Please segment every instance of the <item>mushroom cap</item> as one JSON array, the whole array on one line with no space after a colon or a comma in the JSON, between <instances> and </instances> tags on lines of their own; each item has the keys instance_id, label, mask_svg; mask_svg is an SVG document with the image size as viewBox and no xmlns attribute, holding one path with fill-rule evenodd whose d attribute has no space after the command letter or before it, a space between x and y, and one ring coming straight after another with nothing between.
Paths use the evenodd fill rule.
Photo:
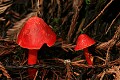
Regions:
<instances>
[{"instance_id":1,"label":"mushroom cap","mask_svg":"<svg viewBox=\"0 0 120 80\"><path fill-rule=\"evenodd\" d=\"M18 35L17 42L17 44L24 48L31 49L40 49L45 42L50 48L53 44L54 46L54 44L56 40L56 34L52 31L51 27L50 27L45 23L43 19L35 16L30 18L29 17L28 22L27 20L25 24Z\"/></svg>"},{"instance_id":2,"label":"mushroom cap","mask_svg":"<svg viewBox=\"0 0 120 80\"><path fill-rule=\"evenodd\" d=\"M86 34L83 34L79 35L79 36L77 40L76 45L74 49L76 51L81 50L90 46L96 43L95 42L95 41L87 35Z\"/></svg>"}]
</instances>

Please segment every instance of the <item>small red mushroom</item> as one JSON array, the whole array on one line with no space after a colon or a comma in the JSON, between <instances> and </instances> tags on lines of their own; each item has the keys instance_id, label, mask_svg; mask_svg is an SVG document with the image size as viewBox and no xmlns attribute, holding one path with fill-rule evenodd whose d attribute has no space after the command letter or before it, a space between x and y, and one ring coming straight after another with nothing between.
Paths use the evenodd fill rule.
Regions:
<instances>
[{"instance_id":1,"label":"small red mushroom","mask_svg":"<svg viewBox=\"0 0 120 80\"><path fill-rule=\"evenodd\" d=\"M27 48L29 50L28 53L28 65L32 65L36 64L37 60L37 54L38 50L42 47L42 45L46 43L50 48L56 41L56 35L49 26L45 23L43 19L35 16L30 18L29 17L28 21L26 21L25 25L24 25L19 34L17 40L17 44L24 48ZM35 72L36 72L35 69L31 69L31 71L28 71L28 74L31 76L29 77L33 76L31 77L34 78L33 73L35 76Z\"/></svg>"},{"instance_id":2,"label":"small red mushroom","mask_svg":"<svg viewBox=\"0 0 120 80\"><path fill-rule=\"evenodd\" d=\"M90 58L92 57L92 54L89 53L88 48L90 46L96 43L95 42L95 41L89 37L89 36L85 34L81 34L81 36L80 34L77 40L76 45L74 49L75 51L82 50L83 48L84 52L84 55L88 64L89 65L93 65L93 63Z\"/></svg>"}]
</instances>

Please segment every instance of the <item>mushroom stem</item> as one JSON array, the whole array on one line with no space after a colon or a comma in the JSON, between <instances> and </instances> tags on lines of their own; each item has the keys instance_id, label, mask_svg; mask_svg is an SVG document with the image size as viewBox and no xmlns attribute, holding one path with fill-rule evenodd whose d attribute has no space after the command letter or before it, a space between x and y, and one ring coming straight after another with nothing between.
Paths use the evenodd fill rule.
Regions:
<instances>
[{"instance_id":1,"label":"mushroom stem","mask_svg":"<svg viewBox=\"0 0 120 80\"><path fill-rule=\"evenodd\" d=\"M91 60L92 55L89 53L88 48L83 49L84 51L84 55L88 64L89 65L93 65L93 62Z\"/></svg>"},{"instance_id":2,"label":"mushroom stem","mask_svg":"<svg viewBox=\"0 0 120 80\"><path fill-rule=\"evenodd\" d=\"M28 65L32 65L36 64L37 60L37 54L38 50L32 49L33 50L29 49L28 58ZM33 79L35 76L37 69L32 68L28 68L28 71L29 79Z\"/></svg>"},{"instance_id":3,"label":"mushroom stem","mask_svg":"<svg viewBox=\"0 0 120 80\"><path fill-rule=\"evenodd\" d=\"M37 60L37 54L38 50L34 49L30 50L32 49L29 49L28 58L28 65L32 65L36 64Z\"/></svg>"}]
</instances>

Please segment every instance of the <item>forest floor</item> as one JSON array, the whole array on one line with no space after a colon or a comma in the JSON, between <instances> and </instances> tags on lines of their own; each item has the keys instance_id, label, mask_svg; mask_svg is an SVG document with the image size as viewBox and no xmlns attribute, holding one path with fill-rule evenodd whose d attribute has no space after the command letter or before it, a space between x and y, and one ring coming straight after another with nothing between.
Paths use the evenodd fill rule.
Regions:
<instances>
[{"instance_id":1,"label":"forest floor","mask_svg":"<svg viewBox=\"0 0 120 80\"><path fill-rule=\"evenodd\" d=\"M120 80L120 0L0 0L0 80L29 80L28 68L36 68L36 72L33 80ZM53 46L49 47L45 44L39 49L38 53L37 64L33 65L29 65L27 64L28 54L28 49L24 48L23 48L16 43L17 37L17 36L24 25L29 18L34 17L32 16L36 16L42 18L51 28L55 32L57 36L57 40ZM79 35L83 34L83 33L94 39L95 43L91 46L89 46L88 51L90 52L91 56L90 60L91 60L93 64L91 65L88 64L83 50L80 50L76 51L75 48L77 41Z\"/></svg>"}]
</instances>

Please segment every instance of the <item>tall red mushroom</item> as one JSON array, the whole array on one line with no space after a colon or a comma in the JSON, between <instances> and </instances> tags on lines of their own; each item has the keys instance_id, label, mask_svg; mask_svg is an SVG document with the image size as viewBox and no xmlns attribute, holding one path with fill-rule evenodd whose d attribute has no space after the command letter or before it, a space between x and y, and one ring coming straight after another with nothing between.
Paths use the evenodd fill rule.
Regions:
<instances>
[{"instance_id":1,"label":"tall red mushroom","mask_svg":"<svg viewBox=\"0 0 120 80\"><path fill-rule=\"evenodd\" d=\"M42 46L42 45L46 43L50 48L53 44L54 46L54 44L56 40L56 35L49 26L45 23L43 19L35 16L30 18L29 17L28 21L26 21L25 25L24 25L19 34L17 40L17 44L24 48L27 48L29 50L28 53L28 65L32 65L36 64L37 60L37 52ZM27 73L31 76L29 77L33 77L32 78L34 77L30 74L36 74L34 73L36 72L34 68L32 72L32 70Z\"/></svg>"},{"instance_id":2,"label":"tall red mushroom","mask_svg":"<svg viewBox=\"0 0 120 80\"><path fill-rule=\"evenodd\" d=\"M88 48L90 46L96 43L95 42L95 41L87 35L85 34L80 34L77 40L76 45L74 49L75 51L82 50L83 48L84 52L84 55L88 64L89 65L93 65L93 63L90 58L91 57L93 56L89 53Z\"/></svg>"}]
</instances>

